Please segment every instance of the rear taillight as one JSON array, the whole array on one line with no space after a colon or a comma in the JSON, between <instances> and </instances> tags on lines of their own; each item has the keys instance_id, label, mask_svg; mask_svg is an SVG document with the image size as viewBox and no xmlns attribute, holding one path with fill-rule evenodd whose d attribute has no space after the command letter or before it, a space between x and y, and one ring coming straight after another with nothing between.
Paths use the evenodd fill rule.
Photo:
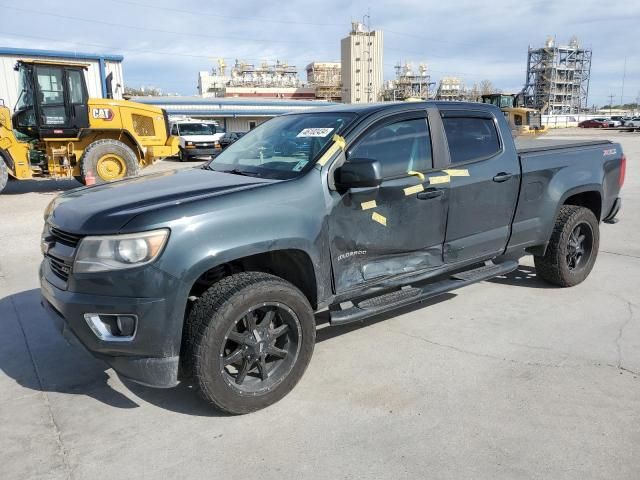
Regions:
<instances>
[{"instance_id":1,"label":"rear taillight","mask_svg":"<svg viewBox=\"0 0 640 480\"><path fill-rule=\"evenodd\" d=\"M620 167L619 180L619 186L622 187L624 183L626 174L626 162L627 160L625 155L622 155Z\"/></svg>"}]
</instances>

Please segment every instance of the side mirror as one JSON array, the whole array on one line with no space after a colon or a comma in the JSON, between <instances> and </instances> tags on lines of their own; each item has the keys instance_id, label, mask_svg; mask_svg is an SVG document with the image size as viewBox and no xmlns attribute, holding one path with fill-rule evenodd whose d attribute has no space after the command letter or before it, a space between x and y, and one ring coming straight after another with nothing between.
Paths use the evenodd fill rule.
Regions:
<instances>
[{"instance_id":1,"label":"side mirror","mask_svg":"<svg viewBox=\"0 0 640 480\"><path fill-rule=\"evenodd\" d=\"M355 188L378 187L382 182L381 163L377 160L366 158L351 158L334 172L334 178L336 187L340 190L347 190L351 188Z\"/></svg>"}]
</instances>

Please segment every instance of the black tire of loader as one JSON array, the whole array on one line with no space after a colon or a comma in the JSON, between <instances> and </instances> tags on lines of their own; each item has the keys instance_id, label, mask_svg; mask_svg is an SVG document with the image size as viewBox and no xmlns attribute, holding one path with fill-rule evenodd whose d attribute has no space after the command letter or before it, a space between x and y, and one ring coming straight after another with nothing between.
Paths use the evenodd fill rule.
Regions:
<instances>
[{"instance_id":1,"label":"black tire of loader","mask_svg":"<svg viewBox=\"0 0 640 480\"><path fill-rule=\"evenodd\" d=\"M2 156L0 156L0 193L3 191L7 184L9 179L8 168Z\"/></svg>"},{"instance_id":2,"label":"black tire of loader","mask_svg":"<svg viewBox=\"0 0 640 480\"><path fill-rule=\"evenodd\" d=\"M138 176L139 172L139 165L137 157L133 150L124 143L117 140L109 139L98 140L90 144L85 150L81 159L81 183L87 185L87 177L89 174L93 177L95 184L107 183L107 180L102 179L98 174L97 169L98 160L107 154L114 153L121 157L125 162L126 168L125 178Z\"/></svg>"}]
</instances>

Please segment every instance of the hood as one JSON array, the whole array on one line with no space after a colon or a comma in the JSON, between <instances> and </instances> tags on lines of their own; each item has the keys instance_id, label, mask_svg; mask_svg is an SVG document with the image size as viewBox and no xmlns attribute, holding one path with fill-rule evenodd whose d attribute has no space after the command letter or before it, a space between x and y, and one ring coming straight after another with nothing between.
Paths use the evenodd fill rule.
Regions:
<instances>
[{"instance_id":1,"label":"hood","mask_svg":"<svg viewBox=\"0 0 640 480\"><path fill-rule=\"evenodd\" d=\"M96 186L78 188L60 195L54 199L47 222L64 231L81 235L117 233L127 223L139 214L189 202L199 201L234 192L270 184L279 181L212 171L200 168L166 171Z\"/></svg>"}]
</instances>

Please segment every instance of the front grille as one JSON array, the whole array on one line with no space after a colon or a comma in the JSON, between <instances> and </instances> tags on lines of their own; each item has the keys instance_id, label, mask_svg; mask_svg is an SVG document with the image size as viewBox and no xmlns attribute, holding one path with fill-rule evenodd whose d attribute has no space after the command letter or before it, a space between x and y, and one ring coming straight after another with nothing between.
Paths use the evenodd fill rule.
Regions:
<instances>
[{"instance_id":1,"label":"front grille","mask_svg":"<svg viewBox=\"0 0 640 480\"><path fill-rule=\"evenodd\" d=\"M68 279L71 272L72 266L69 264L61 260L50 255L45 256L49 260L49 264L52 272L58 277L66 282Z\"/></svg>"},{"instance_id":2,"label":"front grille","mask_svg":"<svg viewBox=\"0 0 640 480\"><path fill-rule=\"evenodd\" d=\"M43 242L46 244L44 249L46 258L53 274L65 282L67 282L72 271L73 259L75 256L75 251L83 236L61 230L49 224L45 229L43 236Z\"/></svg>"},{"instance_id":3,"label":"front grille","mask_svg":"<svg viewBox=\"0 0 640 480\"><path fill-rule=\"evenodd\" d=\"M50 232L56 241L60 241L60 242L73 247L76 247L79 242L82 238L82 236L62 231L54 227L50 227Z\"/></svg>"},{"instance_id":4,"label":"front grille","mask_svg":"<svg viewBox=\"0 0 640 480\"><path fill-rule=\"evenodd\" d=\"M133 129L138 136L155 136L155 129L154 125L153 118L148 116L136 114L132 114Z\"/></svg>"}]
</instances>

